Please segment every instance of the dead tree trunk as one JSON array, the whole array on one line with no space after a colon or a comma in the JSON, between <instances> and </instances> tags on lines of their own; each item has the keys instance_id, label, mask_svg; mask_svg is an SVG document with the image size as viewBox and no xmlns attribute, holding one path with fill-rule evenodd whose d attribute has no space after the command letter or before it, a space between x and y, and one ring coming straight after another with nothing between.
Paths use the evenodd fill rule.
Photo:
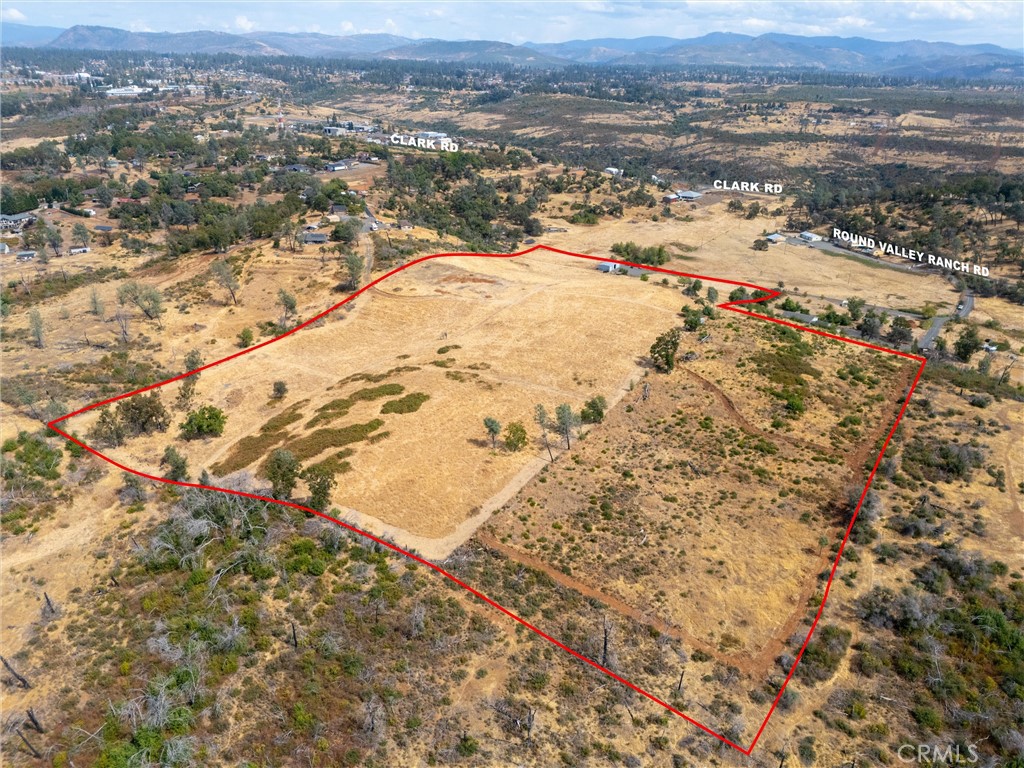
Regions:
<instances>
[{"instance_id":1,"label":"dead tree trunk","mask_svg":"<svg viewBox=\"0 0 1024 768\"><path fill-rule=\"evenodd\" d=\"M21 731L20 729L16 728L15 730L16 732L35 758L40 759L42 758L42 754L32 745Z\"/></svg>"},{"instance_id":2,"label":"dead tree trunk","mask_svg":"<svg viewBox=\"0 0 1024 768\"><path fill-rule=\"evenodd\" d=\"M44 594L45 604L44 613L48 611L51 616L56 614L56 609L54 605L46 592L44 590Z\"/></svg>"},{"instance_id":3,"label":"dead tree trunk","mask_svg":"<svg viewBox=\"0 0 1024 768\"><path fill-rule=\"evenodd\" d=\"M25 677L16 672L6 658L0 655L0 661L7 670L16 680L20 686L26 689L30 689L32 687Z\"/></svg>"},{"instance_id":4,"label":"dead tree trunk","mask_svg":"<svg viewBox=\"0 0 1024 768\"><path fill-rule=\"evenodd\" d=\"M27 716L32 726L37 732L41 734L45 733L45 731L41 725L39 721L32 708L26 710Z\"/></svg>"},{"instance_id":5,"label":"dead tree trunk","mask_svg":"<svg viewBox=\"0 0 1024 768\"><path fill-rule=\"evenodd\" d=\"M607 668L610 637L610 623L607 618L604 619L603 632L603 644L601 662L601 666Z\"/></svg>"},{"instance_id":6,"label":"dead tree trunk","mask_svg":"<svg viewBox=\"0 0 1024 768\"><path fill-rule=\"evenodd\" d=\"M292 641L293 645L297 650L298 644L296 628L294 622L291 622L291 627Z\"/></svg>"}]
</instances>

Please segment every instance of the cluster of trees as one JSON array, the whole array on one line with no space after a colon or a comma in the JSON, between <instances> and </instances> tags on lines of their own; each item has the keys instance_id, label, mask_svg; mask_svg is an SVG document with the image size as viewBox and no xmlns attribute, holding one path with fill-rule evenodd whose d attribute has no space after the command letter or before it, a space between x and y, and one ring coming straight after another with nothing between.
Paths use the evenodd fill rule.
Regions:
<instances>
[{"instance_id":1,"label":"cluster of trees","mask_svg":"<svg viewBox=\"0 0 1024 768\"><path fill-rule=\"evenodd\" d=\"M553 420L542 403L535 406L534 422L540 430L541 440L553 461L553 454L548 434L555 431L566 443L566 449L571 448L572 435L583 424L596 424L604 420L608 407L606 399L598 394L586 402L578 413L567 403L557 405ZM528 433L523 423L516 421L508 424L505 428L503 442L506 449L515 452L525 447L528 442ZM495 417L484 417L483 423L493 449L497 449L497 439L502 433L502 425Z\"/></svg>"},{"instance_id":2,"label":"cluster of trees","mask_svg":"<svg viewBox=\"0 0 1024 768\"><path fill-rule=\"evenodd\" d=\"M642 247L631 241L614 243L610 250L624 260L634 263L659 266L664 264L671 258L664 245Z\"/></svg>"},{"instance_id":3,"label":"cluster of trees","mask_svg":"<svg viewBox=\"0 0 1024 768\"><path fill-rule=\"evenodd\" d=\"M474 173L472 163L439 160L410 156L403 162L389 160L387 184L392 193L383 207L420 225L438 232L442 236L452 233L461 239L473 250L488 251L506 250L520 241L524 233L537 235L542 232L541 223L531 215L540 203L533 195L518 201L512 194L501 196L495 183ZM449 168L462 182L457 184L445 178L444 172L439 179L433 175L436 170ZM446 153L458 158L469 153Z\"/></svg>"},{"instance_id":4,"label":"cluster of trees","mask_svg":"<svg viewBox=\"0 0 1024 768\"><path fill-rule=\"evenodd\" d=\"M129 439L137 436L167 431L171 423L171 415L163 404L159 394L155 391L147 394L140 394L118 401L114 408L106 405L100 409L97 421L88 434L89 439L102 446L115 447L122 445ZM187 440L220 435L223 431L227 417L222 410L210 405L206 405L188 413L180 426L182 437Z\"/></svg>"},{"instance_id":5,"label":"cluster of trees","mask_svg":"<svg viewBox=\"0 0 1024 768\"><path fill-rule=\"evenodd\" d=\"M56 142L47 140L31 147L22 147L5 151L0 159L0 169L7 170L19 170L31 168L36 168L59 172L70 171L71 165L66 154L59 149Z\"/></svg>"},{"instance_id":6,"label":"cluster of trees","mask_svg":"<svg viewBox=\"0 0 1024 768\"><path fill-rule=\"evenodd\" d=\"M310 495L307 503L312 508L322 512L326 510L330 502L331 494L337 484L334 473L322 465L316 464L303 468L300 461L292 452L285 449L276 449L269 455L262 468L262 474L271 484L271 492L274 498L288 501L300 479L306 483Z\"/></svg>"}]
</instances>

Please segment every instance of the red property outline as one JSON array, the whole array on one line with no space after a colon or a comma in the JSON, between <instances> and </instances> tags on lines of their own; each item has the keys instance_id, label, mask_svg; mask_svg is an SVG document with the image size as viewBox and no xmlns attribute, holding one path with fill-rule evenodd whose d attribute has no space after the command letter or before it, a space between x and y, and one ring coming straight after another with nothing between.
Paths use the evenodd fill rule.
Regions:
<instances>
[{"instance_id":1,"label":"red property outline","mask_svg":"<svg viewBox=\"0 0 1024 768\"><path fill-rule=\"evenodd\" d=\"M600 671L749 757L763 733L798 665L822 614L844 549L868 491L890 441L904 414L925 367L925 358L861 341L842 337L787 321L739 309L738 305L756 303L778 297L781 292L744 282L679 272L663 268L575 253L543 245L536 245L526 250L509 254L465 253L456 252L435 254L419 258L388 272L333 306L279 336L172 378L86 406L49 422L48 427L79 446L120 469L150 480L184 487L218 491L278 504L314 514L373 541L430 568L549 642ZM545 250L567 256L640 268L669 275L695 278L753 289L766 295L719 304L719 308L817 335L917 361L920 365L865 483L832 566L819 607L796 659L750 745L744 748L615 673L563 644L436 564L385 540L345 522L301 505L254 494L200 484L168 480L131 469L97 451L56 426L63 421L102 406L172 383L254 351L292 335L349 302L394 274L417 264L434 259L449 257L514 258L538 250Z\"/></svg>"}]
</instances>

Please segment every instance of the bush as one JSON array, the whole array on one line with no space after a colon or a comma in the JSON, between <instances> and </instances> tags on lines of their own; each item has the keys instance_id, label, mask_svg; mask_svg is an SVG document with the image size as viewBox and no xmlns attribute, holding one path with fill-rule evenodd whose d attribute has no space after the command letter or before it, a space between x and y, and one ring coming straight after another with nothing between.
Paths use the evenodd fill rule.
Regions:
<instances>
[{"instance_id":1,"label":"bush","mask_svg":"<svg viewBox=\"0 0 1024 768\"><path fill-rule=\"evenodd\" d=\"M155 391L147 395L137 395L117 403L115 411L116 417L130 435L150 434L155 431L166 431L170 423L170 415L162 403L160 397Z\"/></svg>"},{"instance_id":2,"label":"bush","mask_svg":"<svg viewBox=\"0 0 1024 768\"><path fill-rule=\"evenodd\" d=\"M581 412L581 418L584 423L600 423L603 419L605 415L607 407L607 402L604 397L599 395L586 402Z\"/></svg>"},{"instance_id":3,"label":"bush","mask_svg":"<svg viewBox=\"0 0 1024 768\"><path fill-rule=\"evenodd\" d=\"M220 436L223 432L227 418L223 411L213 406L203 406L195 411L189 413L184 422L180 425L182 437L188 440L211 436Z\"/></svg>"},{"instance_id":4,"label":"bush","mask_svg":"<svg viewBox=\"0 0 1024 768\"><path fill-rule=\"evenodd\" d=\"M272 399L283 399L287 393L287 386L285 381L275 381L273 385L272 394Z\"/></svg>"},{"instance_id":5,"label":"bush","mask_svg":"<svg viewBox=\"0 0 1024 768\"><path fill-rule=\"evenodd\" d=\"M188 479L187 464L186 458L179 453L173 446L166 446L162 459L161 458L160 467L167 466L167 471L164 475L164 478L175 481L184 481Z\"/></svg>"}]
</instances>

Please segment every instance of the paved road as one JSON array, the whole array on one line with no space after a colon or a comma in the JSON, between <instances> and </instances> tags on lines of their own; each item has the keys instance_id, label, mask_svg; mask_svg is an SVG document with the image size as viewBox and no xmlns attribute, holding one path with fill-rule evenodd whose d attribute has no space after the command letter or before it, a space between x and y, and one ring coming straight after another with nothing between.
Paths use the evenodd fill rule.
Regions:
<instances>
[{"instance_id":1,"label":"paved road","mask_svg":"<svg viewBox=\"0 0 1024 768\"><path fill-rule=\"evenodd\" d=\"M933 320L931 325L919 342L920 349L931 349L936 338L937 338L946 322L953 316L961 318L966 318L972 310L974 305L974 299L973 295L970 291L966 291L962 295L957 308L951 316L936 316Z\"/></svg>"},{"instance_id":2,"label":"paved road","mask_svg":"<svg viewBox=\"0 0 1024 768\"><path fill-rule=\"evenodd\" d=\"M813 242L804 241L798 237L786 237L787 245L809 247L832 254L854 258L870 265L883 267L903 272L912 271L914 267L910 264L902 265L889 263L872 256L841 248L825 240Z\"/></svg>"}]
</instances>

